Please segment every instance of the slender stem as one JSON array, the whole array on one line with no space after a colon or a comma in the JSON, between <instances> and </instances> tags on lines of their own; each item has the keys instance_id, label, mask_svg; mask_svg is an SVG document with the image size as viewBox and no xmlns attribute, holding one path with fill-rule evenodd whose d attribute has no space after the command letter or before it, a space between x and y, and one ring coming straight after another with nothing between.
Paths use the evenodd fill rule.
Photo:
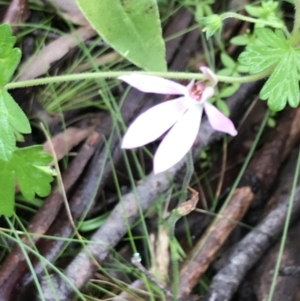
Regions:
<instances>
[{"instance_id":1,"label":"slender stem","mask_svg":"<svg viewBox=\"0 0 300 301\"><path fill-rule=\"evenodd\" d=\"M171 259L172 263L173 277L173 296L174 296L173 300L176 301L178 296L179 275L178 252L176 247L175 226L176 222L182 217L178 210L174 209L168 221L170 241ZM190 150L186 156L186 173L183 182L182 187L182 191L179 200L179 206L186 200L187 194L187 189L192 177L194 170L192 151Z\"/></svg>"},{"instance_id":2,"label":"slender stem","mask_svg":"<svg viewBox=\"0 0 300 301\"><path fill-rule=\"evenodd\" d=\"M292 32L292 36L291 41L292 39L292 44L295 45L299 43L299 39L300 21L300 0L295 0L295 9L294 24Z\"/></svg>"},{"instance_id":3,"label":"slender stem","mask_svg":"<svg viewBox=\"0 0 300 301\"><path fill-rule=\"evenodd\" d=\"M270 290L267 301L271 301L273 298L278 277L281 263L283 257L284 249L288 233L290 223L292 215L292 211L296 193L297 185L299 177L300 169L300 152L299 150L296 166L293 182L291 191L290 198L286 215L286 218L282 235L282 239L280 245L278 253L278 257L277 259L275 268L271 285Z\"/></svg>"},{"instance_id":4,"label":"slender stem","mask_svg":"<svg viewBox=\"0 0 300 301\"><path fill-rule=\"evenodd\" d=\"M221 19L223 20L227 18L234 18L245 21L253 23L257 23L276 28L283 28L285 27L282 23L276 22L267 21L250 17L245 16L234 12L227 12L220 15Z\"/></svg>"},{"instance_id":5,"label":"slender stem","mask_svg":"<svg viewBox=\"0 0 300 301\"><path fill-rule=\"evenodd\" d=\"M169 217L167 221L168 233L169 233L170 249L171 256L172 270L173 293L173 299L171 300L175 301L178 300L179 282L179 262L177 246L176 245L177 243L175 235L175 226L177 221L182 217L175 208Z\"/></svg>"},{"instance_id":6,"label":"slender stem","mask_svg":"<svg viewBox=\"0 0 300 301\"><path fill-rule=\"evenodd\" d=\"M187 189L192 177L194 170L194 164L193 160L192 151L191 150L187 153L186 158L186 173L183 182L182 187L182 191L179 200L179 205L180 205L186 200L187 194Z\"/></svg>"},{"instance_id":7,"label":"slender stem","mask_svg":"<svg viewBox=\"0 0 300 301\"><path fill-rule=\"evenodd\" d=\"M8 89L23 88L25 87L41 85L71 81L86 80L104 78L116 78L122 75L136 74L153 75L167 78L178 79L188 79L203 80L203 74L199 73L172 72L158 72L136 71L109 71L107 72L84 73L65 75L41 78L24 81L9 83L3 88ZM245 83L255 81L263 78L271 74L273 68L269 68L257 74L247 76L235 77L216 75L217 79L221 82L234 83Z\"/></svg>"}]
</instances>

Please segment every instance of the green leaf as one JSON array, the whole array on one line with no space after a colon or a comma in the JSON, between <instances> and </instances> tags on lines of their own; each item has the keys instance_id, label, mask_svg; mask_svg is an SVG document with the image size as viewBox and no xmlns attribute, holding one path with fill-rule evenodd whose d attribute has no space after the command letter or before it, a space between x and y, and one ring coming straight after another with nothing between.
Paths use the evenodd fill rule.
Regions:
<instances>
[{"instance_id":1,"label":"green leaf","mask_svg":"<svg viewBox=\"0 0 300 301\"><path fill-rule=\"evenodd\" d=\"M247 5L245 6L245 10L251 15L259 19L264 20L278 22L278 23L282 23L282 22L276 15L277 10L278 6L278 1L274 2L276 1L268 0L270 1L263 1L260 6ZM265 27L265 25L257 24L254 26L259 27Z\"/></svg>"},{"instance_id":2,"label":"green leaf","mask_svg":"<svg viewBox=\"0 0 300 301\"><path fill-rule=\"evenodd\" d=\"M232 69L226 68L219 70L217 72L218 75L227 76L231 76L232 74Z\"/></svg>"},{"instance_id":3,"label":"green leaf","mask_svg":"<svg viewBox=\"0 0 300 301\"><path fill-rule=\"evenodd\" d=\"M15 149L16 141L13 129L10 124L6 114L7 110L4 103L0 97L0 150L0 160L8 161L11 157Z\"/></svg>"},{"instance_id":4,"label":"green leaf","mask_svg":"<svg viewBox=\"0 0 300 301\"><path fill-rule=\"evenodd\" d=\"M238 65L237 70L238 73L249 73L249 67L247 66L242 65Z\"/></svg>"},{"instance_id":5,"label":"green leaf","mask_svg":"<svg viewBox=\"0 0 300 301\"><path fill-rule=\"evenodd\" d=\"M14 44L15 44L16 38L12 36L12 30L8 24L2 24L0 27L0 87L2 87L9 82L18 65L20 61L21 55L21 51L17 48L13 48Z\"/></svg>"},{"instance_id":6,"label":"green leaf","mask_svg":"<svg viewBox=\"0 0 300 301\"><path fill-rule=\"evenodd\" d=\"M10 159L15 149L16 142L15 131L26 134L31 132L30 124L25 114L14 100L6 90L0 88L0 129L1 127L0 136L0 160L7 161Z\"/></svg>"},{"instance_id":7,"label":"green leaf","mask_svg":"<svg viewBox=\"0 0 300 301\"><path fill-rule=\"evenodd\" d=\"M107 43L108 43L117 51L133 63L142 68L149 71L166 71L167 67L165 57L165 45L162 37L162 33L157 4L156 0L76 0L82 11L91 24Z\"/></svg>"},{"instance_id":8,"label":"green leaf","mask_svg":"<svg viewBox=\"0 0 300 301\"><path fill-rule=\"evenodd\" d=\"M25 114L19 106L14 100L9 93L5 90L0 90L0 101L4 100L3 101L6 109L6 115L9 122L11 126L12 127L17 131L24 134L28 134L31 133L31 129L29 121ZM1 116L4 113L2 112Z\"/></svg>"},{"instance_id":9,"label":"green leaf","mask_svg":"<svg viewBox=\"0 0 300 301\"><path fill-rule=\"evenodd\" d=\"M7 118L1 116L2 114L3 109L5 109L4 104L3 104L0 99L0 130L0 160L7 161L12 157L13 151L14 153L16 143L14 133L9 123Z\"/></svg>"},{"instance_id":10,"label":"green leaf","mask_svg":"<svg viewBox=\"0 0 300 301\"><path fill-rule=\"evenodd\" d=\"M286 39L282 30L279 29L275 31L270 30L272 29L266 28L262 29L260 28L255 31L256 34L258 39L264 44L275 49L281 48L284 49L289 48L289 43Z\"/></svg>"},{"instance_id":11,"label":"green leaf","mask_svg":"<svg viewBox=\"0 0 300 301\"><path fill-rule=\"evenodd\" d=\"M261 15L262 9L261 7L256 7L252 5L245 5L245 7L244 7L248 14L254 17L259 17Z\"/></svg>"},{"instance_id":12,"label":"green leaf","mask_svg":"<svg viewBox=\"0 0 300 301\"><path fill-rule=\"evenodd\" d=\"M216 105L219 110L224 114L227 116L231 115L230 114L230 111L228 106L225 101L224 101L220 99L219 98L216 102Z\"/></svg>"},{"instance_id":13,"label":"green leaf","mask_svg":"<svg viewBox=\"0 0 300 301\"><path fill-rule=\"evenodd\" d=\"M219 95L221 98L225 98L230 96L232 95L239 89L240 85L241 84L235 83L233 84L232 84L222 89L221 90L219 94Z\"/></svg>"},{"instance_id":14,"label":"green leaf","mask_svg":"<svg viewBox=\"0 0 300 301\"><path fill-rule=\"evenodd\" d=\"M268 104L271 110L275 111L279 111L283 109L288 102L290 106L296 108L299 104L299 98L300 94L299 87L299 70L300 52L295 50L296 49L292 49L283 55L281 60L274 70L267 82L265 84L260 93L260 98L264 100L268 100Z\"/></svg>"},{"instance_id":15,"label":"green leaf","mask_svg":"<svg viewBox=\"0 0 300 301\"><path fill-rule=\"evenodd\" d=\"M249 36L247 34L243 34L245 35L236 36L231 39L230 42L231 43L235 45L238 45L243 46L248 44L250 39L249 40Z\"/></svg>"},{"instance_id":16,"label":"green leaf","mask_svg":"<svg viewBox=\"0 0 300 301\"><path fill-rule=\"evenodd\" d=\"M300 65L300 48L292 46L289 40L286 39L282 31L280 30L271 31L270 29L256 29L257 39L254 44L248 46L244 52L240 55L239 60L241 64L249 67L249 73L255 73L260 72L270 67L274 68L272 73L260 92L260 98L264 100L268 100L268 104L271 110L276 111L280 111L285 107L288 102L291 107L297 107L299 103L300 93L299 89Z\"/></svg>"},{"instance_id":17,"label":"green leaf","mask_svg":"<svg viewBox=\"0 0 300 301\"><path fill-rule=\"evenodd\" d=\"M6 171L5 169L1 169L0 172L0 182L2 186L1 188L0 195L1 198L0 203L0 216L3 215L9 217L13 214L14 210L14 205L15 185L14 174Z\"/></svg>"},{"instance_id":18,"label":"green leaf","mask_svg":"<svg viewBox=\"0 0 300 301\"><path fill-rule=\"evenodd\" d=\"M269 29L265 28L260 28L256 30L257 38L254 44L250 44L245 51L241 53L238 59L241 64L249 67L249 73L257 73L262 71L276 64L280 61L282 57L291 47L289 43L285 38L281 30L277 30L274 32Z\"/></svg>"},{"instance_id":19,"label":"green leaf","mask_svg":"<svg viewBox=\"0 0 300 301\"><path fill-rule=\"evenodd\" d=\"M13 214L14 204L14 196L15 182L17 182L24 197L29 200L33 199L36 194L43 197L49 194L51 190L50 184L53 179L50 172L44 171L41 167L47 166L53 159L51 155L43 152L43 146L33 146L19 149L16 149L9 161L0 161L1 166L0 175L0 181L1 185L0 194L0 215L10 216Z\"/></svg>"},{"instance_id":20,"label":"green leaf","mask_svg":"<svg viewBox=\"0 0 300 301\"><path fill-rule=\"evenodd\" d=\"M192 6L196 5L196 14L197 18L208 16L213 14L212 8L211 7L214 2L214 0L204 0L200 1L194 1L186 2L185 0L185 5L192 5Z\"/></svg>"},{"instance_id":21,"label":"green leaf","mask_svg":"<svg viewBox=\"0 0 300 301\"><path fill-rule=\"evenodd\" d=\"M236 65L236 62L226 53L221 53L221 60L224 66L231 69L234 69Z\"/></svg>"}]
</instances>

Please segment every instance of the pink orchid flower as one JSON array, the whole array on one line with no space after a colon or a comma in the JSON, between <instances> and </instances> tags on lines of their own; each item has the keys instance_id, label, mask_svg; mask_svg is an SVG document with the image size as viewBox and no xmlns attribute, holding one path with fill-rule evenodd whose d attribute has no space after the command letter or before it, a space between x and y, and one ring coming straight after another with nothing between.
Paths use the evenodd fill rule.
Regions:
<instances>
[{"instance_id":1,"label":"pink orchid flower","mask_svg":"<svg viewBox=\"0 0 300 301\"><path fill-rule=\"evenodd\" d=\"M160 77L134 74L121 76L119 78L134 87L143 92L147 92L163 94L183 95L182 97L167 101L157 105L143 113L132 123L123 139L122 148L129 149L139 147L154 141L168 131L159 146L154 157L154 173L159 173L165 171L180 161L192 147L198 133L204 108L204 110L213 129L219 131L227 133L233 136L237 134L235 127L231 120L222 113L207 100L214 95L214 87L217 83L217 78L209 68L205 67L200 67L205 81L196 83L196 85L193 80L188 86L184 86L178 83Z\"/></svg>"}]
</instances>

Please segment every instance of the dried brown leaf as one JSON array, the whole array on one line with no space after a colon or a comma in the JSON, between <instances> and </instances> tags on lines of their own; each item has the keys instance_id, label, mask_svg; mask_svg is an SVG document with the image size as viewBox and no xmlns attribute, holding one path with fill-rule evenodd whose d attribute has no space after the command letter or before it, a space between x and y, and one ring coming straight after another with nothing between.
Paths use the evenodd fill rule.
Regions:
<instances>
[{"instance_id":1,"label":"dried brown leaf","mask_svg":"<svg viewBox=\"0 0 300 301\"><path fill-rule=\"evenodd\" d=\"M29 63L24 63L21 67L21 71L20 80L26 80L35 78L41 75L48 71L52 63L60 59L65 55L73 48L77 46L80 42L90 38L96 35L96 32L90 27L82 27L70 34L67 34L50 43L43 48Z\"/></svg>"},{"instance_id":2,"label":"dried brown leaf","mask_svg":"<svg viewBox=\"0 0 300 301\"><path fill-rule=\"evenodd\" d=\"M58 161L64 157L66 155L67 155L72 148L77 145L89 136L92 131L94 127L90 127L85 129L81 129L73 127L69 127L67 130L54 136L51 140L46 142L44 145L44 151L48 153L52 154L52 149L54 149L56 157ZM53 162L50 164L52 165L55 163Z\"/></svg>"},{"instance_id":3,"label":"dried brown leaf","mask_svg":"<svg viewBox=\"0 0 300 301\"><path fill-rule=\"evenodd\" d=\"M26 0L12 0L9 6L8 7L6 12L2 21L2 23L10 23L8 24L15 23L20 23L26 21L29 15L28 5L28 1ZM14 26L13 27L13 32L16 33L18 27Z\"/></svg>"},{"instance_id":4,"label":"dried brown leaf","mask_svg":"<svg viewBox=\"0 0 300 301\"><path fill-rule=\"evenodd\" d=\"M87 26L90 24L89 23L79 8L77 4L76 0L50 0L52 1L47 0L46 3L48 3L56 9L59 14L60 14L66 19L76 24L78 24L83 26Z\"/></svg>"}]
</instances>

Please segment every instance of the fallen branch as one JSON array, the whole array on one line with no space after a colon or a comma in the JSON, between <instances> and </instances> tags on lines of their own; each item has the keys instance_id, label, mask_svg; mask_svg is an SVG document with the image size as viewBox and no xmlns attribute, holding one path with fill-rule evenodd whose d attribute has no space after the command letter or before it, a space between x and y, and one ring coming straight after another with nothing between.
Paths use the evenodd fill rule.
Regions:
<instances>
[{"instance_id":1,"label":"fallen branch","mask_svg":"<svg viewBox=\"0 0 300 301\"><path fill-rule=\"evenodd\" d=\"M281 233L283 229L290 200L290 195L282 195L282 200L273 211L268 214L260 224L256 227L243 239L236 245L228 260L229 263L219 271L213 279L208 295L203 299L206 301L219 301L230 300L248 271L260 258L269 247L278 237ZM293 206L293 213L291 222L300 214L300 186L298 185L295 196Z\"/></svg>"}]
</instances>

